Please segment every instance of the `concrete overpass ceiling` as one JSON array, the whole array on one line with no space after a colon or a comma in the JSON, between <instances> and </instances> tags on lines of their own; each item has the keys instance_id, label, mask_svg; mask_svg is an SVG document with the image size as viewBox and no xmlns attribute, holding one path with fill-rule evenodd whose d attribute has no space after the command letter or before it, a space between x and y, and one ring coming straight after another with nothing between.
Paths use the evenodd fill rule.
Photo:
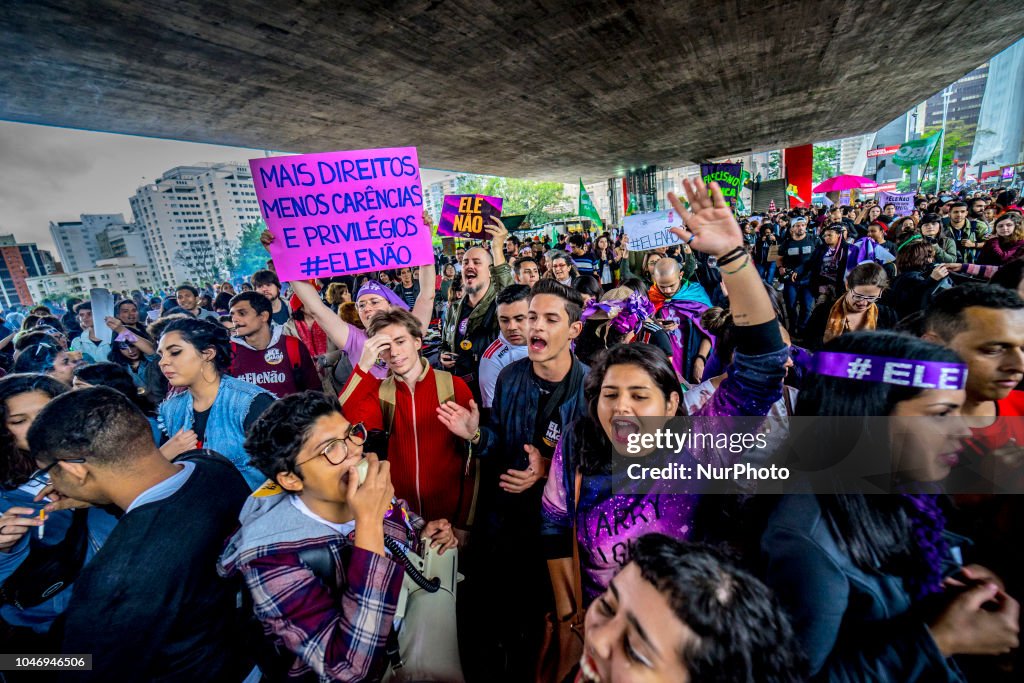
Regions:
<instances>
[{"instance_id":1,"label":"concrete overpass ceiling","mask_svg":"<svg viewBox=\"0 0 1024 683\"><path fill-rule=\"evenodd\" d=\"M416 144L423 166L524 177L597 179L641 164L671 165L873 131L1019 39L1024 31L1024 3L1017 0L923 0L903 4L888 0L698 0L671 2L527 0L355 0L234 0L229 3L176 0L155 3L124 0L6 0L0 10L0 119L237 146L303 152Z\"/></svg>"}]
</instances>

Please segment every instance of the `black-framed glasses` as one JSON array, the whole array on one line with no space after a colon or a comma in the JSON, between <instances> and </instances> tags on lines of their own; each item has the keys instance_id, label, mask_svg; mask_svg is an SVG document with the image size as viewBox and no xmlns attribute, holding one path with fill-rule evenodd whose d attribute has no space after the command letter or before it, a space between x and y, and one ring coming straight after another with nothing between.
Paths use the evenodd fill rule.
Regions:
<instances>
[{"instance_id":1,"label":"black-framed glasses","mask_svg":"<svg viewBox=\"0 0 1024 683\"><path fill-rule=\"evenodd\" d=\"M851 290L850 292L851 298L855 301L859 301L871 303L877 302L881 298L879 294L879 296L870 296L862 295L856 292Z\"/></svg>"},{"instance_id":2,"label":"black-framed glasses","mask_svg":"<svg viewBox=\"0 0 1024 683\"><path fill-rule=\"evenodd\" d=\"M332 465L340 465L348 456L348 444L358 447L363 445L367 439L368 431L363 423L358 423L350 426L343 437L330 440L325 444L317 454L301 462L297 462L296 466L306 463L322 456Z\"/></svg>"},{"instance_id":3,"label":"black-framed glasses","mask_svg":"<svg viewBox=\"0 0 1024 683\"><path fill-rule=\"evenodd\" d=\"M82 464L86 462L86 458L78 458L68 458L56 460L44 468L38 469L30 476L29 480L45 485L49 484L49 471L62 462Z\"/></svg>"}]
</instances>

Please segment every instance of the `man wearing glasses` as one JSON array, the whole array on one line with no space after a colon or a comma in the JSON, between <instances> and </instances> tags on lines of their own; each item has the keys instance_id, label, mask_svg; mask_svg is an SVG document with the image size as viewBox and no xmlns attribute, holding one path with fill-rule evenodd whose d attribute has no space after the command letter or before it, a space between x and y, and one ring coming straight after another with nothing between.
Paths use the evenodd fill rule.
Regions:
<instances>
[{"instance_id":1,"label":"man wearing glasses","mask_svg":"<svg viewBox=\"0 0 1024 683\"><path fill-rule=\"evenodd\" d=\"M252 594L255 613L275 647L266 649L277 654L258 664L269 680L308 676L322 680L369 680L384 669L386 644L393 627L404 571L385 549L385 536L416 551L422 536L442 553L458 544L446 519L427 523L394 498L390 464L369 453L365 460L366 479L360 484L357 466L364 458L365 427L346 420L335 397L309 390L277 401L254 424L244 444L255 466L271 480L248 500L240 517L242 528L231 537L217 567L222 576L242 575ZM317 556L327 558L328 572L318 567ZM282 434L296 435L282 440Z\"/></svg>"},{"instance_id":2,"label":"man wearing glasses","mask_svg":"<svg viewBox=\"0 0 1024 683\"><path fill-rule=\"evenodd\" d=\"M73 391L54 398L39 413L28 433L29 448L43 477L47 472L57 496L97 506L113 506L123 514L104 544L78 575L67 610L60 652L92 654L92 669L75 680L106 681L168 679L242 681L253 668L241 641L245 630L235 605L239 584L221 579L214 570L225 539L237 526L237 515L250 490L232 463L210 451L191 451L170 462L159 452L144 414L123 394L105 386Z\"/></svg>"}]
</instances>

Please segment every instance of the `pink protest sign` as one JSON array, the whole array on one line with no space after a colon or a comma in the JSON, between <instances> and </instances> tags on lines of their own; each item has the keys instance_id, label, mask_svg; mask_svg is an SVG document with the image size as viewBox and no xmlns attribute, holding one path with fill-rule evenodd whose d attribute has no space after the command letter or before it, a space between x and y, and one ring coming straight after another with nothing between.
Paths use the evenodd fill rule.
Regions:
<instances>
[{"instance_id":1,"label":"pink protest sign","mask_svg":"<svg viewBox=\"0 0 1024 683\"><path fill-rule=\"evenodd\" d=\"M286 281L375 271L433 263L432 237L422 221L423 201L417 151L412 147L337 152L253 159L249 162L262 215L275 239L270 248L280 279Z\"/></svg>"},{"instance_id":2,"label":"pink protest sign","mask_svg":"<svg viewBox=\"0 0 1024 683\"><path fill-rule=\"evenodd\" d=\"M502 198L480 195L446 195L443 199L442 209L438 229L438 235L447 236L455 236L473 239L489 239L485 229L490 226L489 217L500 217L503 205Z\"/></svg>"}]
</instances>

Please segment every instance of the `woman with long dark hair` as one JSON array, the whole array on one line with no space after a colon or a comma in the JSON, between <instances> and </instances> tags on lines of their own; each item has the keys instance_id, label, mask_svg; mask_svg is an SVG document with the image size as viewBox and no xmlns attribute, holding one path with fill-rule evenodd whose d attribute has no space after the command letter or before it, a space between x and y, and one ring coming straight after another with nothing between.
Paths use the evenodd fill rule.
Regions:
<instances>
[{"instance_id":1,"label":"woman with long dark hair","mask_svg":"<svg viewBox=\"0 0 1024 683\"><path fill-rule=\"evenodd\" d=\"M83 362L81 352L63 350L54 339L38 341L18 351L14 358L13 371L17 373L39 373L47 375L70 387L72 381L75 368Z\"/></svg>"},{"instance_id":2,"label":"woman with long dark hair","mask_svg":"<svg viewBox=\"0 0 1024 683\"><path fill-rule=\"evenodd\" d=\"M598 280L603 290L607 291L613 287L618 278L619 263L620 258L611 243L609 235L605 233L597 238L592 249L592 256L595 264L594 275Z\"/></svg>"},{"instance_id":3,"label":"woman with long dark hair","mask_svg":"<svg viewBox=\"0 0 1024 683\"><path fill-rule=\"evenodd\" d=\"M588 603L607 587L609 579L628 561L630 543L646 532L658 531L677 538L687 538L691 532L697 497L693 495L617 494L613 492L612 452L622 449L642 431L649 431L650 423L641 420L664 420L681 414L680 384L672 365L663 352L645 344L614 346L595 363L583 384L589 415L567 428L555 451L543 497L544 539L556 593L556 608L560 617L571 613L573 608L564 577L573 575L570 554L573 536L578 540L584 603ZM781 394L789 350L783 343L773 306L743 244L742 233L714 183L712 199L701 181L684 181L693 213L692 217L672 194L673 205L693 232L680 230L679 236L694 248L718 256L730 292L733 314L741 322L733 372L698 414L704 416L765 415ZM716 464L729 456L716 449L685 450L674 458ZM644 518L649 523L618 525L615 534L608 533L608 520Z\"/></svg>"},{"instance_id":4,"label":"woman with long dark hair","mask_svg":"<svg viewBox=\"0 0 1024 683\"><path fill-rule=\"evenodd\" d=\"M831 417L889 417L888 421L857 422L860 426L821 421L816 432L802 436L818 443L810 455L802 449L799 464L811 473L840 460L847 442L827 435L847 431L866 442L890 472L871 476L872 483L887 479L896 493L868 495L862 492L777 496L760 540L764 577L790 615L816 680L954 681L963 679L948 657L958 654L1000 654L1017 646L1017 603L1000 589L998 579L981 566L961 567L959 542L945 532L945 514L941 499L932 491L949 473L970 430L958 413L965 399L966 367L952 351L904 335L882 332L864 332L839 335L815 356L817 373L804 382L797 409L798 416ZM857 490L846 480L834 486Z\"/></svg>"},{"instance_id":5,"label":"woman with long dark hair","mask_svg":"<svg viewBox=\"0 0 1024 683\"><path fill-rule=\"evenodd\" d=\"M1024 258L1024 222L1018 214L1012 213L1005 213L994 221L993 234L984 244L978 255L977 264L982 265L1003 266L1015 260Z\"/></svg>"},{"instance_id":6,"label":"woman with long dark hair","mask_svg":"<svg viewBox=\"0 0 1024 683\"><path fill-rule=\"evenodd\" d=\"M923 215L919 227L918 232L926 243L931 244L934 248L935 252L934 261L940 263L951 263L958 262L956 244L943 227L941 217L933 213ZM905 239L900 245L906 243Z\"/></svg>"},{"instance_id":7,"label":"woman with long dark hair","mask_svg":"<svg viewBox=\"0 0 1024 683\"><path fill-rule=\"evenodd\" d=\"M73 526L73 538L86 543L83 565L95 554L116 523L116 518L100 509L82 510L74 514L69 510L59 508L43 495L47 494L48 475L38 470L29 450L27 434L37 415L51 399L68 391L68 386L45 374L11 374L0 380L0 591L5 597L0 603L0 639L9 651L37 652L60 646L58 642L52 642L46 637L54 620L66 609L72 592L68 587L49 596L27 590L33 580L51 576L38 562L66 538ZM39 515L45 506L49 511L44 520ZM12 604L12 596L19 604Z\"/></svg>"},{"instance_id":8,"label":"woman with long dark hair","mask_svg":"<svg viewBox=\"0 0 1024 683\"><path fill-rule=\"evenodd\" d=\"M247 429L274 400L274 395L257 386L232 377L226 374L231 362L231 342L226 329L211 322L191 318L171 321L162 331L158 348L159 366L170 385L183 390L168 397L157 407L161 429L168 438L182 441L182 452L200 447L210 449L223 455L237 467L251 488L255 489L264 483L265 477L251 465L243 446Z\"/></svg>"}]
</instances>

